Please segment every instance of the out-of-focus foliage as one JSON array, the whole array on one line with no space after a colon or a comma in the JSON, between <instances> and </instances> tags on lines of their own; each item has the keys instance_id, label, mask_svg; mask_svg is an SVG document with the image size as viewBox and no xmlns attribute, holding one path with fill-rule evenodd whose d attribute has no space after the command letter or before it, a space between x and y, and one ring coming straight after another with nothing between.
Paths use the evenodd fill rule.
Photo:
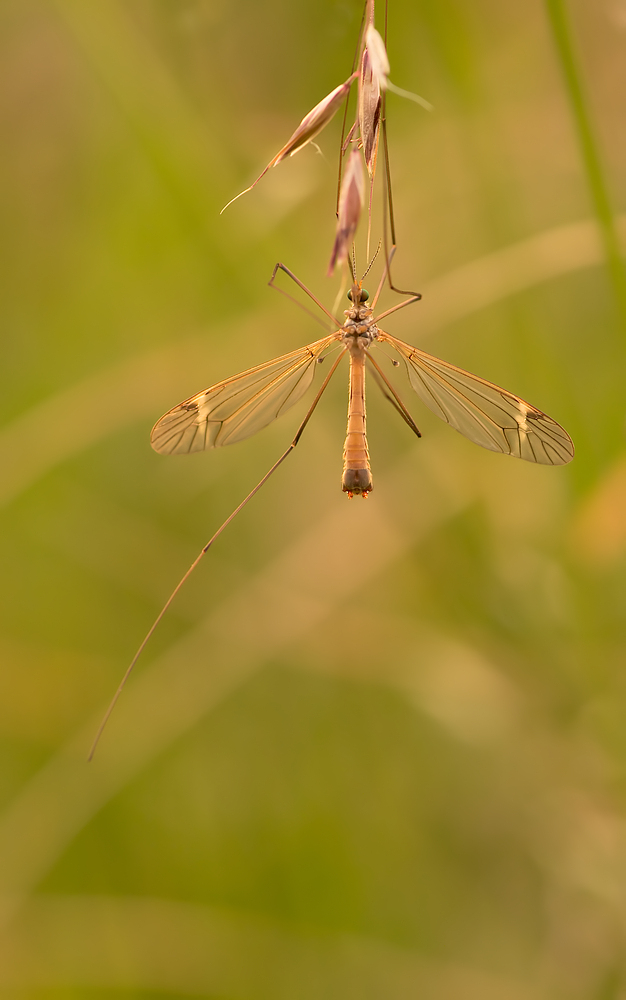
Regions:
<instances>
[{"instance_id":1,"label":"out-of-focus foliage","mask_svg":"<svg viewBox=\"0 0 626 1000\"><path fill-rule=\"evenodd\" d=\"M407 1000L617 1000L623 998L626 906L626 569L625 326L597 227L566 85L546 9L538 0L389 0L391 80L433 102L433 114L390 94L388 116L399 248L393 277L400 286L424 291L423 302L388 319L389 332L508 387L565 424L577 443L577 458L568 469L539 468L481 451L430 416L400 379L401 392L425 434L418 443L372 385L368 426L376 490L367 501L345 499L339 485L345 414L345 374L337 376L294 455L221 539L168 615L128 687L92 765L84 761L98 719L128 661L170 590L206 539L287 445L304 405L249 441L217 453L168 460L149 450L149 427L164 410L212 382L318 337L314 321L265 286L276 260L283 260L331 308L341 280L324 277L335 227L337 121L311 146L278 167L220 218L218 209L255 177L310 108L349 74L360 16L359 0L228 2L216 0L5 0L0 6L0 163L2 328L0 374L0 655L2 944L0 991L11 1000L208 997L212 1000ZM579 72L618 230L626 193L626 4L572 0L568 12Z\"/></svg>"}]
</instances>

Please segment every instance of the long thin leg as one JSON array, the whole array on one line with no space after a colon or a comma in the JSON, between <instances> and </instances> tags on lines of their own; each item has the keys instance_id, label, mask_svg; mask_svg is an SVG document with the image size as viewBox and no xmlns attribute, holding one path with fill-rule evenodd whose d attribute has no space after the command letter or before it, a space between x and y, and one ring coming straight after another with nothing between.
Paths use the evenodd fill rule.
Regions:
<instances>
[{"instance_id":1,"label":"long thin leg","mask_svg":"<svg viewBox=\"0 0 626 1000\"><path fill-rule=\"evenodd\" d=\"M90 750L87 760L91 761L103 732L131 673L146 646L177 595L209 549L238 514L256 494L295 448L319 401L347 348L342 351L324 380L312 404L297 431L290 445L258 483L222 524L205 545L172 592L139 647L127 669L105 713Z\"/></svg>"},{"instance_id":2,"label":"long thin leg","mask_svg":"<svg viewBox=\"0 0 626 1000\"><path fill-rule=\"evenodd\" d=\"M390 268L391 262L397 243L396 238L391 179L386 120L386 101L387 91L382 94L381 123L383 136L384 168L385 181L383 186L384 198L383 221L383 232L385 255L388 262L387 275L390 289L399 294L413 296L419 298L421 294L408 290L403 290L394 285ZM389 248L388 223L391 233L391 248Z\"/></svg>"},{"instance_id":3,"label":"long thin leg","mask_svg":"<svg viewBox=\"0 0 626 1000\"><path fill-rule=\"evenodd\" d=\"M357 122L354 122L347 134L343 140L340 151L342 156L345 154L352 140L353 135L357 128ZM338 209L335 213L338 214Z\"/></svg>"},{"instance_id":4,"label":"long thin leg","mask_svg":"<svg viewBox=\"0 0 626 1000\"><path fill-rule=\"evenodd\" d=\"M421 293L400 289L394 285L391 275L391 263L397 249L390 168L386 120L386 90L382 96L381 121L383 136L384 164L384 176L383 195L384 199L383 220L383 234L386 262L386 266L374 299L372 307L374 308L381 292L385 279L388 279L390 289L400 294L410 295L412 301L418 301L421 297ZM387 20L387 5L385 11L385 44L386 42ZM391 247L389 247L389 241L388 226L391 231Z\"/></svg>"},{"instance_id":5,"label":"long thin leg","mask_svg":"<svg viewBox=\"0 0 626 1000\"><path fill-rule=\"evenodd\" d=\"M421 293L415 293L408 299L392 307L376 317L376 322L403 308L418 301L422 298Z\"/></svg>"},{"instance_id":6,"label":"long thin leg","mask_svg":"<svg viewBox=\"0 0 626 1000\"><path fill-rule=\"evenodd\" d=\"M371 305L372 309L375 309L378 300L384 286L385 281L389 275L390 286L394 291L400 291L391 283L390 272L391 262L397 249L395 245L390 248L387 255L385 267L381 276L379 284ZM420 300L422 297L421 293L400 293L403 294L409 294L410 298L386 311L376 318L376 321L387 316L393 312L415 302Z\"/></svg>"},{"instance_id":7,"label":"long thin leg","mask_svg":"<svg viewBox=\"0 0 626 1000\"><path fill-rule=\"evenodd\" d=\"M386 399L391 403L418 438L421 438L421 433L408 410L400 398L393 386L389 381L380 367L368 351L366 357L369 363L373 366L374 370L372 373ZM385 385L391 394L386 393ZM379 376L384 384L384 387L379 380Z\"/></svg>"},{"instance_id":8,"label":"long thin leg","mask_svg":"<svg viewBox=\"0 0 626 1000\"><path fill-rule=\"evenodd\" d=\"M371 304L371 308L375 309L379 298L384 286L391 264L391 262L395 254L397 248L394 246L390 249L388 255L385 245L385 251L386 257L385 266L381 275L377 289Z\"/></svg>"},{"instance_id":9,"label":"long thin leg","mask_svg":"<svg viewBox=\"0 0 626 1000\"><path fill-rule=\"evenodd\" d=\"M293 302L323 325L326 330L327 328L318 317L317 317L288 293L274 284L277 273L279 269L286 273L316 304L332 321L333 328L337 328L338 321L333 315L316 297L301 280L281 262L277 262L274 269L268 285L284 295Z\"/></svg>"}]
</instances>

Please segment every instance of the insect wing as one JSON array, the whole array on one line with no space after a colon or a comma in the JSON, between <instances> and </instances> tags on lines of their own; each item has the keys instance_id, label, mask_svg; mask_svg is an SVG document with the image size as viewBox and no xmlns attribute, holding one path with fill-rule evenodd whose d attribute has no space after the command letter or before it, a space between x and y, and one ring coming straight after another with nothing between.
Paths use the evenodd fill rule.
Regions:
<instances>
[{"instance_id":1,"label":"insect wing","mask_svg":"<svg viewBox=\"0 0 626 1000\"><path fill-rule=\"evenodd\" d=\"M470 440L484 448L542 465L565 465L574 457L574 445L566 431L553 419L515 395L481 378L416 349L380 331L379 340L389 342L405 360L411 385L429 409Z\"/></svg>"},{"instance_id":2,"label":"insect wing","mask_svg":"<svg viewBox=\"0 0 626 1000\"><path fill-rule=\"evenodd\" d=\"M323 339L216 384L185 401L166 413L154 426L151 435L151 445L157 452L165 454L187 454L235 443L252 435L270 423L298 401L309 387L313 379L316 361L337 337L337 332Z\"/></svg>"}]
</instances>

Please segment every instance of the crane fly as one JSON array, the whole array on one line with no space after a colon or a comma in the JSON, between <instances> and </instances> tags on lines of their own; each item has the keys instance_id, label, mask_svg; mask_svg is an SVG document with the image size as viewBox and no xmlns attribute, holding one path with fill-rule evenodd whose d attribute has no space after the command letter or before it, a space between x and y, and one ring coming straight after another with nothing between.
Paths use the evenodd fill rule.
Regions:
<instances>
[{"instance_id":1,"label":"crane fly","mask_svg":"<svg viewBox=\"0 0 626 1000\"><path fill-rule=\"evenodd\" d=\"M338 344L341 350L297 434L294 447L343 355L349 354L349 397L347 433L344 447L343 492L366 496L373 489L366 433L365 374L367 366L387 396L418 437L419 429L371 353L376 344L389 344L406 364L410 385L430 410L467 438L486 449L544 465L566 465L574 456L573 444L567 432L552 418L507 390L398 340L380 328L379 321L419 298L415 295L374 318L378 292L371 307L361 281L353 281L348 297L351 304L340 327L322 339L211 386L168 411L152 428L151 446L161 454L187 454L235 443L251 436L283 414L303 396L313 381L315 368L332 346Z\"/></svg>"},{"instance_id":2,"label":"crane fly","mask_svg":"<svg viewBox=\"0 0 626 1000\"><path fill-rule=\"evenodd\" d=\"M343 455L342 490L349 496L367 497L373 487L366 432L365 378L368 369L386 397L415 434L421 438L420 430L371 351L379 345L389 345L406 365L410 385L427 407L465 437L486 449L537 464L556 466L568 464L575 454L571 437L555 420L511 392L395 338L380 328L380 320L421 298L417 293L375 317L374 312L388 269L388 264L370 307L369 295L352 270L352 282L343 324L321 339L220 382L178 404L158 420L151 433L152 447L161 454L175 455L188 454L233 444L250 437L294 406L312 385L316 367L335 346L340 349L288 448L209 540L171 594L133 658L102 721L90 753L91 760L101 734L130 673L154 631L189 576L218 537L296 447L320 399L345 354L349 356L349 393L347 429ZM336 326L337 321L283 263L275 266L271 286L279 269L289 275L324 311Z\"/></svg>"}]
</instances>

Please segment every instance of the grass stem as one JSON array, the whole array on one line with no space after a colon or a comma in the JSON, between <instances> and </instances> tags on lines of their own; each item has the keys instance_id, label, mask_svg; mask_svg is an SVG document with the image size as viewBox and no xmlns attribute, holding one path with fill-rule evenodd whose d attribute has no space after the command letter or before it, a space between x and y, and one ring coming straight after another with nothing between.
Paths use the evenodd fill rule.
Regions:
<instances>
[{"instance_id":1,"label":"grass stem","mask_svg":"<svg viewBox=\"0 0 626 1000\"><path fill-rule=\"evenodd\" d=\"M581 73L576 55L564 0L545 0L547 13L564 79L595 213L601 232L606 255L606 261L617 302L623 328L626 333L626 278L610 196L597 141L581 80Z\"/></svg>"}]
</instances>

